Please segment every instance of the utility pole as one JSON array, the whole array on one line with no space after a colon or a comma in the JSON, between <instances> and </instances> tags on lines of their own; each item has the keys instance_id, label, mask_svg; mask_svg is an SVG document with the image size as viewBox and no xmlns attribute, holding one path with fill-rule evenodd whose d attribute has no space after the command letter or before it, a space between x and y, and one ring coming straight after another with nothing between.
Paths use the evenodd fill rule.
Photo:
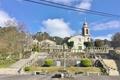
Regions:
<instances>
[{"instance_id":1,"label":"utility pole","mask_svg":"<svg viewBox=\"0 0 120 80\"><path fill-rule=\"evenodd\" d=\"M64 70L66 70L66 54L65 49L65 45L63 43L63 48L64 60Z\"/></svg>"}]
</instances>

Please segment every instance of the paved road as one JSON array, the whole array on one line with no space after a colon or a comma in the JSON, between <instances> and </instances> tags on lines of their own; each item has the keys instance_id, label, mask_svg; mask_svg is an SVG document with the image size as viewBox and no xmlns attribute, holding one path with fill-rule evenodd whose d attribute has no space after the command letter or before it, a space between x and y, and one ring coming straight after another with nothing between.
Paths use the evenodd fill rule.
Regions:
<instances>
[{"instance_id":1,"label":"paved road","mask_svg":"<svg viewBox=\"0 0 120 80\"><path fill-rule=\"evenodd\" d=\"M0 75L0 80L120 80L120 76L76 76L75 78L61 79L54 79L56 78L52 79L51 76L52 75Z\"/></svg>"},{"instance_id":2,"label":"paved road","mask_svg":"<svg viewBox=\"0 0 120 80\"><path fill-rule=\"evenodd\" d=\"M0 80L51 80L50 76L42 75L0 75Z\"/></svg>"}]
</instances>

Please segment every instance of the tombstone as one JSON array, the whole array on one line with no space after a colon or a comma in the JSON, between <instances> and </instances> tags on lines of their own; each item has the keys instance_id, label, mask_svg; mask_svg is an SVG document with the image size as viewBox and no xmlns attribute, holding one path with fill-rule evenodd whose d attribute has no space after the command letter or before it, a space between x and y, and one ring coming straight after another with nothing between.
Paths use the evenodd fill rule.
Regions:
<instances>
[{"instance_id":1,"label":"tombstone","mask_svg":"<svg viewBox=\"0 0 120 80\"><path fill-rule=\"evenodd\" d=\"M56 66L59 67L61 66L61 61L56 61Z\"/></svg>"}]
</instances>

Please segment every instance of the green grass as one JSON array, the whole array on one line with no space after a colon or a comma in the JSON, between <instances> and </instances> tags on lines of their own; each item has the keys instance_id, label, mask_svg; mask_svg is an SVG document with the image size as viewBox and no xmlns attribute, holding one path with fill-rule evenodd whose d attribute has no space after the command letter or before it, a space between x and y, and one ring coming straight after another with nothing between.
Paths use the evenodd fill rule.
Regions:
<instances>
[{"instance_id":1,"label":"green grass","mask_svg":"<svg viewBox=\"0 0 120 80\"><path fill-rule=\"evenodd\" d=\"M12 64L16 62L15 60L0 60L0 68L6 68L10 66Z\"/></svg>"},{"instance_id":2,"label":"green grass","mask_svg":"<svg viewBox=\"0 0 120 80\"><path fill-rule=\"evenodd\" d=\"M70 73L81 72L101 72L101 69L100 68L92 67L66 67L66 70L70 72ZM50 73L58 72L59 70L63 70L65 68L61 67L40 67L30 66L30 72L37 71L45 72L46 71Z\"/></svg>"}]
</instances>

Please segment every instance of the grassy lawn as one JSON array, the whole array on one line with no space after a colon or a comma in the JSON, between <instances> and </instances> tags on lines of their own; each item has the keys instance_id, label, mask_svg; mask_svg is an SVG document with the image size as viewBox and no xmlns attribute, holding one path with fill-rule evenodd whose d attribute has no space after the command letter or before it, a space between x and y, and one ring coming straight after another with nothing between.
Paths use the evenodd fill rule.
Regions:
<instances>
[{"instance_id":1,"label":"grassy lawn","mask_svg":"<svg viewBox=\"0 0 120 80\"><path fill-rule=\"evenodd\" d=\"M15 60L0 60L0 68L6 68L10 66L12 64L16 62Z\"/></svg>"},{"instance_id":2,"label":"grassy lawn","mask_svg":"<svg viewBox=\"0 0 120 80\"><path fill-rule=\"evenodd\" d=\"M66 67L66 70L70 72L70 73L81 72L101 72L101 69L100 68L92 67ZM65 68L61 67L39 67L31 66L30 69L30 71L44 71L42 72L46 71L50 73L57 72L60 70L63 70Z\"/></svg>"}]
</instances>

